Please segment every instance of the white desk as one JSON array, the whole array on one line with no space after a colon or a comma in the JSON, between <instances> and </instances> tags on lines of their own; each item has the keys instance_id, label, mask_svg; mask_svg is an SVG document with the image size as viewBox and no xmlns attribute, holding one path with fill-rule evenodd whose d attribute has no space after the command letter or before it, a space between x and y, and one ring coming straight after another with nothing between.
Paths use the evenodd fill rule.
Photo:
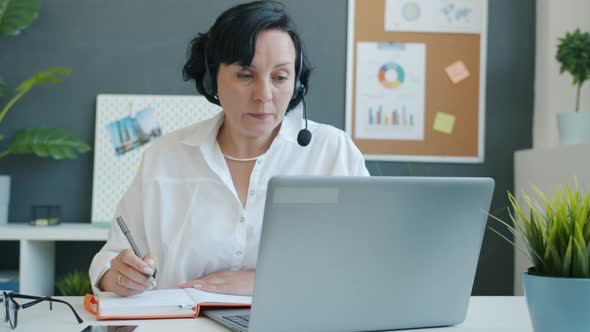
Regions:
<instances>
[{"instance_id":1,"label":"white desk","mask_svg":"<svg viewBox=\"0 0 590 332\"><path fill-rule=\"evenodd\" d=\"M19 264L19 292L24 294L39 295L53 295L55 271L55 241L106 241L107 238L108 228L101 228L88 223L71 223L52 226L31 226L27 224L8 224L0 225L0 240L16 241L20 241Z\"/></svg>"},{"instance_id":2,"label":"white desk","mask_svg":"<svg viewBox=\"0 0 590 332\"><path fill-rule=\"evenodd\" d=\"M62 304L55 304L53 311L49 311L48 304L44 303L20 311L18 315L18 326L16 331L29 331L33 332L44 331L80 331L89 324L95 325L120 324L139 325L138 332L145 331L182 331L205 332L225 332L230 331L205 317L194 319L176 319L129 321L95 321L94 316L86 312L82 304L82 297L57 297L67 301L73 305L85 322L79 325L68 307ZM459 325L443 328L419 329L410 331L471 332L500 332L504 331L517 332L525 332L532 331L525 299L524 297L472 297L465 322ZM0 323L0 332L11 331L9 323Z\"/></svg>"}]
</instances>

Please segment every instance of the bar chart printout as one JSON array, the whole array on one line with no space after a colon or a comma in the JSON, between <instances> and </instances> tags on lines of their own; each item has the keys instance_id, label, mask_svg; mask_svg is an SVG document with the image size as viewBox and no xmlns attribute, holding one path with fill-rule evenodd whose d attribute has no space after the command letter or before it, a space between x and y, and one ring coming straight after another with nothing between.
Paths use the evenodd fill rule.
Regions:
<instances>
[{"instance_id":1,"label":"bar chart printout","mask_svg":"<svg viewBox=\"0 0 590 332\"><path fill-rule=\"evenodd\" d=\"M357 46L357 60L355 116L355 137L365 139L412 140L424 140L425 52L425 45L416 43L387 43L359 42Z\"/></svg>"}]
</instances>

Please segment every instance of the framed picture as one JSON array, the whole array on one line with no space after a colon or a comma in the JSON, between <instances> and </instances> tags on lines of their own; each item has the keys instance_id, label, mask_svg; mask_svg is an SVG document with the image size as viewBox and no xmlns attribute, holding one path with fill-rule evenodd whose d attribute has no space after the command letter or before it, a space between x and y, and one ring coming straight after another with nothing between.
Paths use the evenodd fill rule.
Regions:
<instances>
[{"instance_id":1,"label":"framed picture","mask_svg":"<svg viewBox=\"0 0 590 332\"><path fill-rule=\"evenodd\" d=\"M143 151L152 143L165 134L209 118L221 111L220 107L211 103L201 96L145 95L123 95L101 94L97 96L95 134L93 182L91 223L102 222L111 222L114 217L116 205L128 188L139 167Z\"/></svg>"}]
</instances>

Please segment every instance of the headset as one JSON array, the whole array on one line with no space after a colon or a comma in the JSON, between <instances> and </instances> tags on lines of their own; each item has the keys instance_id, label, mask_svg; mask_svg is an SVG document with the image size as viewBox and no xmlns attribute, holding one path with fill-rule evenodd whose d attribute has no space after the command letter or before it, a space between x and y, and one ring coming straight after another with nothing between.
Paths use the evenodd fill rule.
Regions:
<instances>
[{"instance_id":1,"label":"headset","mask_svg":"<svg viewBox=\"0 0 590 332\"><path fill-rule=\"evenodd\" d=\"M303 67L303 53L300 49L299 60L299 64L295 78L294 92L291 100L295 100L301 95L303 106L303 117L305 121L305 128L300 130L298 133L297 140L298 144L303 147L309 145L312 135L308 128L308 123L307 110L305 100L305 95L307 91L305 85L301 83L300 79ZM208 96L216 99L216 89L214 81L209 68L207 57L207 48L205 45L204 54L204 62L205 72L203 76L202 83L205 92Z\"/></svg>"}]
</instances>

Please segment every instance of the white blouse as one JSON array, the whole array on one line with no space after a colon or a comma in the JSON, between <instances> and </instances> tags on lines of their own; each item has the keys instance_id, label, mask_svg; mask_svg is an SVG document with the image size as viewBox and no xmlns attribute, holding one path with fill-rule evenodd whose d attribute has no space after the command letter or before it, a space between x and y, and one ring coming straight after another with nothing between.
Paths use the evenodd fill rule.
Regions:
<instances>
[{"instance_id":1,"label":"white blouse","mask_svg":"<svg viewBox=\"0 0 590 332\"><path fill-rule=\"evenodd\" d=\"M313 136L310 144L306 147L299 146L296 139L301 126L301 111L296 109L286 115L276 137L267 152L258 159L250 177L247 202L245 208L241 204L231 178L229 170L216 139L218 131L224 119L223 112L212 118L161 137L144 154L140 169L130 187L117 206L116 213L124 218L143 253L155 254L158 258L156 279L160 288L176 288L178 284L209 274L226 270L254 270L256 265L267 185L271 177L279 175L369 176L363 156L346 133L334 127L309 121L309 129ZM98 291L98 281L110 267L110 262L121 250L131 248L116 222L112 223L106 245L94 257L89 271L94 293Z\"/></svg>"}]
</instances>

